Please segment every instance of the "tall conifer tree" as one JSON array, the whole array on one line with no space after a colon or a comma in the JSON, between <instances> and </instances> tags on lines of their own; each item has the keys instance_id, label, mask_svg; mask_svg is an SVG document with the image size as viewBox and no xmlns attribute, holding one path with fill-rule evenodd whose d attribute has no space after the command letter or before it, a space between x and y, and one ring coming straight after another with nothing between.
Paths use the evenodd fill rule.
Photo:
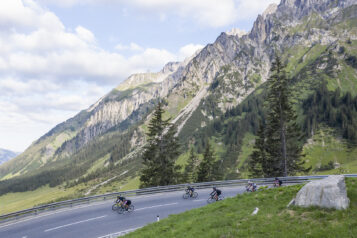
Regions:
<instances>
[{"instance_id":1,"label":"tall conifer tree","mask_svg":"<svg viewBox=\"0 0 357 238\"><path fill-rule=\"evenodd\" d=\"M302 133L296 122L297 117L292 105L290 97L289 81L285 71L285 66L277 55L271 67L271 75L267 82L267 96L266 100L267 114L264 131L260 130L250 165L251 172L256 175L260 173L266 177L273 176L284 176L293 175L299 172L306 172L303 166L302 155L301 156L302 147L300 144Z\"/></svg>"},{"instance_id":2,"label":"tall conifer tree","mask_svg":"<svg viewBox=\"0 0 357 238\"><path fill-rule=\"evenodd\" d=\"M141 187L165 185L173 184L178 182L180 176L179 171L180 167L175 165L175 161L179 154L179 144L176 135L176 126L168 124L168 120L163 120L162 116L164 112L162 102L159 101L148 127L149 130L147 134L148 138L147 143L144 148L143 157L142 155L144 167L141 173L140 182L141 180Z\"/></svg>"}]
</instances>

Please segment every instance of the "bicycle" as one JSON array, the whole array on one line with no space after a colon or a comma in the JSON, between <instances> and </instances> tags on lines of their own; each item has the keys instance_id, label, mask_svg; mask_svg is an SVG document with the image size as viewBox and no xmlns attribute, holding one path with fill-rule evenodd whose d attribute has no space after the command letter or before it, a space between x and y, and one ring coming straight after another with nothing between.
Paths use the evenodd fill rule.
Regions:
<instances>
[{"instance_id":1,"label":"bicycle","mask_svg":"<svg viewBox=\"0 0 357 238\"><path fill-rule=\"evenodd\" d=\"M224 199L224 197L221 193L221 195L219 195L217 201L214 196L215 195L209 195L211 196L207 199L207 203L209 203L209 204L214 202L219 201Z\"/></svg>"},{"instance_id":2,"label":"bicycle","mask_svg":"<svg viewBox=\"0 0 357 238\"><path fill-rule=\"evenodd\" d=\"M130 213L134 211L134 205L130 204L127 209L122 205L117 209L118 214Z\"/></svg>"},{"instance_id":3,"label":"bicycle","mask_svg":"<svg viewBox=\"0 0 357 238\"><path fill-rule=\"evenodd\" d=\"M187 193L183 194L183 199L187 199L191 197L192 198L197 198L198 197L198 193L196 192L192 192L192 194L190 194L190 191L186 189L185 192Z\"/></svg>"},{"instance_id":4,"label":"bicycle","mask_svg":"<svg viewBox=\"0 0 357 238\"><path fill-rule=\"evenodd\" d=\"M112 210L115 211L119 209L120 206L121 208L121 203L119 202L115 202L112 206Z\"/></svg>"}]
</instances>

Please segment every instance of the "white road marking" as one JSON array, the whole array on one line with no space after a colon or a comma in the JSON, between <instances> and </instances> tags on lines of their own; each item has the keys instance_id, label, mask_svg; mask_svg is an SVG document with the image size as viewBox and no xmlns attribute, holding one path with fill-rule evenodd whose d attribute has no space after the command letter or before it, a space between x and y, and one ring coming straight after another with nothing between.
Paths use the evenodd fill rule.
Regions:
<instances>
[{"instance_id":1,"label":"white road marking","mask_svg":"<svg viewBox=\"0 0 357 238\"><path fill-rule=\"evenodd\" d=\"M117 236L121 236L133 231L138 230L136 229L143 228L141 227L143 226L129 229L126 230L113 233L98 237L99 238L109 238Z\"/></svg>"},{"instance_id":2,"label":"white road marking","mask_svg":"<svg viewBox=\"0 0 357 238\"><path fill-rule=\"evenodd\" d=\"M141 208L137 209L134 209L137 211L142 210L149 209L157 207L167 206L179 204L177 202L175 203L165 204L152 206L148 207Z\"/></svg>"},{"instance_id":3,"label":"white road marking","mask_svg":"<svg viewBox=\"0 0 357 238\"><path fill-rule=\"evenodd\" d=\"M80 221L68 224L56 227L45 230L43 231L46 232L50 231L55 230L66 227L78 224L90 221L103 218L107 216L108 215L103 215L105 216L101 216L92 218L85 220Z\"/></svg>"}]
</instances>

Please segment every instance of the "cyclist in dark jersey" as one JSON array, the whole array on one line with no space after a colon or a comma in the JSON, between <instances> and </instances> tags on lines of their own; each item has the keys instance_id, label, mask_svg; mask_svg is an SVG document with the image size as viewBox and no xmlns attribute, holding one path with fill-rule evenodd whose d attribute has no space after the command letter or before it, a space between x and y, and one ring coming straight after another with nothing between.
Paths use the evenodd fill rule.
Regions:
<instances>
[{"instance_id":1,"label":"cyclist in dark jersey","mask_svg":"<svg viewBox=\"0 0 357 238\"><path fill-rule=\"evenodd\" d=\"M125 199L125 197L123 197L120 195L118 196L117 197L116 203L123 202Z\"/></svg>"},{"instance_id":2,"label":"cyclist in dark jersey","mask_svg":"<svg viewBox=\"0 0 357 238\"><path fill-rule=\"evenodd\" d=\"M124 197L120 195L118 196L117 197L116 203L120 206L122 206L125 200L125 197Z\"/></svg>"},{"instance_id":3,"label":"cyclist in dark jersey","mask_svg":"<svg viewBox=\"0 0 357 238\"><path fill-rule=\"evenodd\" d=\"M127 211L128 209L131 204L131 200L126 200L124 197L123 206L124 206Z\"/></svg>"},{"instance_id":4,"label":"cyclist in dark jersey","mask_svg":"<svg viewBox=\"0 0 357 238\"><path fill-rule=\"evenodd\" d=\"M220 190L215 187L213 187L213 190L210 195L214 197L217 202L218 200L218 199L222 192L220 191L222 190Z\"/></svg>"},{"instance_id":5,"label":"cyclist in dark jersey","mask_svg":"<svg viewBox=\"0 0 357 238\"><path fill-rule=\"evenodd\" d=\"M281 186L283 182L278 178L276 177L274 182L274 186L276 187L280 187Z\"/></svg>"},{"instance_id":6,"label":"cyclist in dark jersey","mask_svg":"<svg viewBox=\"0 0 357 238\"><path fill-rule=\"evenodd\" d=\"M188 186L187 189L188 193L189 191L190 196L191 198L194 191L194 188L190 186Z\"/></svg>"}]
</instances>

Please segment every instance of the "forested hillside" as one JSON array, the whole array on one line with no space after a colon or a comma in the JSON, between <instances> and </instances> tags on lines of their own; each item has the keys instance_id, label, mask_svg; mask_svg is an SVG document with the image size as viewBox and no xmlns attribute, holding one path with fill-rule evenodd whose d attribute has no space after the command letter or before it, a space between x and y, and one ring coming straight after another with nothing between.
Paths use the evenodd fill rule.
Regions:
<instances>
[{"instance_id":1,"label":"forested hillside","mask_svg":"<svg viewBox=\"0 0 357 238\"><path fill-rule=\"evenodd\" d=\"M290 98L297 115L297 122L303 135L297 143L304 155L306 168L311 166L310 173L357 172L357 115L357 5L352 1L283 1L278 5L273 5L256 20L251 31L245 35L231 35L223 32L213 44L208 45L185 62L168 64L160 73L134 75L91 107L56 127L37 141L13 161L0 166L0 196L9 192L23 192L47 185L64 189L76 189L76 196L85 195L89 190L92 194L139 186L139 178L142 167L142 151L147 139L146 135L153 111L160 98L163 102L164 118L176 125L181 146L176 164L181 166L184 173L191 151L200 164L209 144L215 170L214 179L231 179L251 176L248 168L260 124L264 124L267 118L267 83L270 67L275 55L279 55L284 63L289 81ZM104 181L108 181L105 185L89 189ZM187 181L184 175L181 181Z\"/></svg>"}]
</instances>

